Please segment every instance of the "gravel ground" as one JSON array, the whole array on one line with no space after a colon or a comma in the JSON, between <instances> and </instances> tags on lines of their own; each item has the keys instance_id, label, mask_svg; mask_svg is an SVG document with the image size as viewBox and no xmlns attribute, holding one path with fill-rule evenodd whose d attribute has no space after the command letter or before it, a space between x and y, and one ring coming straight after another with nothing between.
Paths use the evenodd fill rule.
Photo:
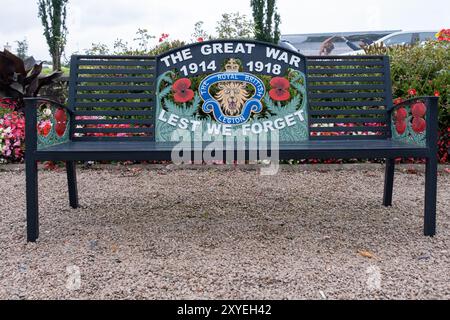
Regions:
<instances>
[{"instance_id":1,"label":"gravel ground","mask_svg":"<svg viewBox=\"0 0 450 320\"><path fill-rule=\"evenodd\" d=\"M438 215L438 236L431 238L422 236L422 220L424 185L423 172L396 172L393 208L384 208L381 204L384 173L380 166L371 169L347 170L325 170L283 169L276 177L260 176L257 171L236 169L171 170L167 169L148 170L137 167L100 170L79 170L80 210L69 209L64 171L40 171L41 238L36 244L25 244L24 170L0 172L0 299L9 299L245 299L450 299L450 173L439 174Z\"/></svg>"}]
</instances>

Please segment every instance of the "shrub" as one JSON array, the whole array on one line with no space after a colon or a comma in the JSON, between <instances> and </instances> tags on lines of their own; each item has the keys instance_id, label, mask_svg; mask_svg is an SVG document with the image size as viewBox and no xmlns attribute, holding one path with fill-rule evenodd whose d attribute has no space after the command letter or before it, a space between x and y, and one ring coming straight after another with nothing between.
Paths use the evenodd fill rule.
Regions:
<instances>
[{"instance_id":1,"label":"shrub","mask_svg":"<svg viewBox=\"0 0 450 320\"><path fill-rule=\"evenodd\" d=\"M12 112L4 114L0 119L0 162L13 161L22 161L24 152L25 132L25 122L23 114L16 111L12 111Z\"/></svg>"},{"instance_id":2,"label":"shrub","mask_svg":"<svg viewBox=\"0 0 450 320\"><path fill-rule=\"evenodd\" d=\"M365 50L367 54L386 54L390 56L391 64L391 72L393 95L395 99L405 99L417 96L439 96L439 156L442 163L448 162L448 149L450 146L450 110L449 102L450 98L450 43L444 40L442 41L431 41L421 45L413 46L400 46L387 48L382 46L372 46Z\"/></svg>"}]
</instances>

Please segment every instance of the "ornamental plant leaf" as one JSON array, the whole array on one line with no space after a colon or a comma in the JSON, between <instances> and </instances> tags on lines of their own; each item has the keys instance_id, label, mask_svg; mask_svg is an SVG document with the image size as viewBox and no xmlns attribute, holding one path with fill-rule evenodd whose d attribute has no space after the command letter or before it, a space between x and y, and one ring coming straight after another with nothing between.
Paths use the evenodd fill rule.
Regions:
<instances>
[{"instance_id":1,"label":"ornamental plant leaf","mask_svg":"<svg viewBox=\"0 0 450 320\"><path fill-rule=\"evenodd\" d=\"M33 69L36 64L37 64L35 59L33 58L35 57L30 57L24 60L24 64L25 70L27 74Z\"/></svg>"},{"instance_id":2,"label":"ornamental plant leaf","mask_svg":"<svg viewBox=\"0 0 450 320\"><path fill-rule=\"evenodd\" d=\"M51 84L62 75L62 72L57 72L53 73L48 76L40 77L42 70L42 63L37 64L33 57L29 58L24 61L5 49L2 53L0 50L0 97L8 97L17 101L17 109L18 111L22 109L24 105L23 100L24 97L34 97L38 96L39 90L43 87Z\"/></svg>"}]
</instances>

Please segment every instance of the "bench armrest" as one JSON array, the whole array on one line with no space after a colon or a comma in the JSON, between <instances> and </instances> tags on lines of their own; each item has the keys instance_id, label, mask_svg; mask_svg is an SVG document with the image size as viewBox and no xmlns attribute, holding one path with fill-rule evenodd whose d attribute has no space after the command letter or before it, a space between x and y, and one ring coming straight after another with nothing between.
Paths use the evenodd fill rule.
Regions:
<instances>
[{"instance_id":1,"label":"bench armrest","mask_svg":"<svg viewBox=\"0 0 450 320\"><path fill-rule=\"evenodd\" d=\"M437 150L438 116L438 97L426 96L410 99L397 104L388 109L389 120L390 119L392 139L398 141L414 144L431 149Z\"/></svg>"},{"instance_id":2,"label":"bench armrest","mask_svg":"<svg viewBox=\"0 0 450 320\"><path fill-rule=\"evenodd\" d=\"M26 124L25 129L25 135L26 153L33 153L38 150L58 144L64 143L70 140L70 126L74 116L72 110L66 106L58 102L45 98L36 97L36 98L24 98L25 108L25 120Z\"/></svg>"}]
</instances>

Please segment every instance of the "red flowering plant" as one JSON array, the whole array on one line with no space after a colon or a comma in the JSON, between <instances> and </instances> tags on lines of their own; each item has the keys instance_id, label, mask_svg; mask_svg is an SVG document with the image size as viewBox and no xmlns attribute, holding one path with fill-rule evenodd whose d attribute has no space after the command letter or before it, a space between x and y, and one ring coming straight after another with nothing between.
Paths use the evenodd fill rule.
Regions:
<instances>
[{"instance_id":1,"label":"red flowering plant","mask_svg":"<svg viewBox=\"0 0 450 320\"><path fill-rule=\"evenodd\" d=\"M437 40L440 41L445 41L449 42L450 40L450 29L441 29L436 35Z\"/></svg>"},{"instance_id":2,"label":"red flowering plant","mask_svg":"<svg viewBox=\"0 0 450 320\"><path fill-rule=\"evenodd\" d=\"M21 161L23 157L24 152L25 132L25 123L23 115L18 112L14 111L4 115L0 120L0 160L3 162L10 160L13 161Z\"/></svg>"},{"instance_id":3,"label":"red flowering plant","mask_svg":"<svg viewBox=\"0 0 450 320\"><path fill-rule=\"evenodd\" d=\"M163 33L162 33L159 39L159 43L161 43L165 41L169 38L169 34Z\"/></svg>"}]
</instances>

